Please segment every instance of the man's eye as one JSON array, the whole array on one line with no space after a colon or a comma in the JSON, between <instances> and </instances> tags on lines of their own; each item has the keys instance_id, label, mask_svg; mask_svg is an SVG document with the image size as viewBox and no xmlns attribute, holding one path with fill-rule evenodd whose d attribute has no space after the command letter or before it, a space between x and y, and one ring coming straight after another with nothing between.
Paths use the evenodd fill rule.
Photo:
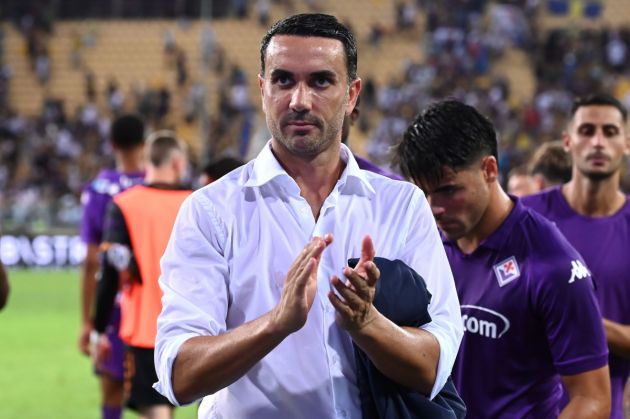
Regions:
<instances>
[{"instance_id":1,"label":"man's eye","mask_svg":"<svg viewBox=\"0 0 630 419\"><path fill-rule=\"evenodd\" d=\"M330 85L331 84L329 79L325 78L318 78L316 79L315 80L315 85L318 87L326 87Z\"/></svg>"},{"instance_id":2,"label":"man's eye","mask_svg":"<svg viewBox=\"0 0 630 419\"><path fill-rule=\"evenodd\" d=\"M455 187L445 187L436 192L435 194L438 194L442 196L450 196L454 194L457 190L457 188Z\"/></svg>"},{"instance_id":3,"label":"man's eye","mask_svg":"<svg viewBox=\"0 0 630 419\"><path fill-rule=\"evenodd\" d=\"M604 135L607 137L613 137L617 135L618 134L618 130L615 128L607 128L609 129L604 129Z\"/></svg>"},{"instance_id":4,"label":"man's eye","mask_svg":"<svg viewBox=\"0 0 630 419\"><path fill-rule=\"evenodd\" d=\"M588 136L592 136L594 134L594 130L590 127L585 127L579 130L579 132L580 135Z\"/></svg>"},{"instance_id":5,"label":"man's eye","mask_svg":"<svg viewBox=\"0 0 630 419\"><path fill-rule=\"evenodd\" d=\"M290 85L291 81L291 78L287 76L279 76L274 79L275 84L279 85L280 86L286 86Z\"/></svg>"}]
</instances>

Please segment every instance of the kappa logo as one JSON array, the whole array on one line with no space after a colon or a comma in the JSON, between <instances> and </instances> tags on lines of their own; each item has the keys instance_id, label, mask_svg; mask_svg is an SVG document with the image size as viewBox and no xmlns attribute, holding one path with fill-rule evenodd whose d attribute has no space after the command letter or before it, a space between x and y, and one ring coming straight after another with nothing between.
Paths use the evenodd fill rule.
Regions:
<instances>
[{"instance_id":1,"label":"kappa logo","mask_svg":"<svg viewBox=\"0 0 630 419\"><path fill-rule=\"evenodd\" d=\"M573 283L577 279L583 279L591 276L591 274L587 267L579 260L572 260L571 263L571 276L568 282Z\"/></svg>"},{"instance_id":2,"label":"kappa logo","mask_svg":"<svg viewBox=\"0 0 630 419\"><path fill-rule=\"evenodd\" d=\"M515 280L520 276L520 270L518 265L514 256L511 257L493 266L493 268L500 287L502 287Z\"/></svg>"}]
</instances>

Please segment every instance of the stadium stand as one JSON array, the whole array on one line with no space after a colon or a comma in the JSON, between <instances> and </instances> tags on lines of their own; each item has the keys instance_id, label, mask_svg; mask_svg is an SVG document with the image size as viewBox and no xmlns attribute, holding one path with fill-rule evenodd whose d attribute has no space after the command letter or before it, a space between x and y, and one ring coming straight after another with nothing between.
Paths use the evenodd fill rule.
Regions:
<instances>
[{"instance_id":1,"label":"stadium stand","mask_svg":"<svg viewBox=\"0 0 630 419\"><path fill-rule=\"evenodd\" d=\"M188 142L199 164L224 154L247 158L266 136L259 110L259 94L255 76L259 69L258 44L267 27L259 23L257 2L251 1L247 10L236 10L231 2L222 2L211 20L199 19L200 10L193 8L180 16L158 2L143 15L143 2L117 3L124 11L104 10L102 5L75 9L61 7L54 21L22 14L0 23L0 126L2 154L0 218L6 228L44 229L76 224L79 186L101 165L109 118L118 112L136 110L144 114L153 128L172 127ZM564 14L551 13L550 2L469 0L463 7L458 0L440 2L412 1L319 0L315 1L269 1L269 22L290 13L316 9L335 14L352 27L360 42L359 73L364 79L361 119L351 134L352 149L387 167L388 150L413 114L438 97L453 96L475 105L496 122L502 149L501 173L527 160L538 144L558 137L572 96L593 89L611 90L626 103L630 102L630 11L621 0L607 0L596 14L589 1L571 1ZM49 75L36 73L38 52L42 71L48 69ZM28 35L34 26L37 37Z\"/></svg>"}]
</instances>

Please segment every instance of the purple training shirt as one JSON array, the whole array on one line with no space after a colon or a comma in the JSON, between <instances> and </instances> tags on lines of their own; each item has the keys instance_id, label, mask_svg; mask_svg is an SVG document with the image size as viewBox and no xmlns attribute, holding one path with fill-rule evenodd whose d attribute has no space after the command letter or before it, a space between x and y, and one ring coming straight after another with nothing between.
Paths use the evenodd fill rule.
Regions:
<instances>
[{"instance_id":1,"label":"purple training shirt","mask_svg":"<svg viewBox=\"0 0 630 419\"><path fill-rule=\"evenodd\" d=\"M541 193L523 198L523 203L555 223L568 240L578 251L587 263L597 285L597 296L603 317L630 326L630 202L628 198L622 209L612 216L602 217L589 217L578 214L568 204L562 194L560 187L555 187ZM611 377L612 404L611 419L623 419L623 395L624 387L630 375L630 360L619 357L611 353L608 358Z\"/></svg>"},{"instance_id":2,"label":"purple training shirt","mask_svg":"<svg viewBox=\"0 0 630 419\"><path fill-rule=\"evenodd\" d=\"M103 238L104 222L107 206L115 195L124 190L132 186L142 183L144 178L144 173L140 172L130 173L122 173L116 170L108 169L100 171L100 174L84 187L81 198L82 210L82 216L80 230L81 239L87 244L100 244Z\"/></svg>"},{"instance_id":3,"label":"purple training shirt","mask_svg":"<svg viewBox=\"0 0 630 419\"><path fill-rule=\"evenodd\" d=\"M518 199L514 198L515 206L502 225L471 254L463 254L454 242L443 239L454 277L461 305L465 332L453 371L453 379L468 408L468 416L472 418L551 418L559 415L562 392L560 376L580 373L606 365L608 353L600 315L593 289L592 280L580 256L552 223L522 205Z\"/></svg>"}]
</instances>

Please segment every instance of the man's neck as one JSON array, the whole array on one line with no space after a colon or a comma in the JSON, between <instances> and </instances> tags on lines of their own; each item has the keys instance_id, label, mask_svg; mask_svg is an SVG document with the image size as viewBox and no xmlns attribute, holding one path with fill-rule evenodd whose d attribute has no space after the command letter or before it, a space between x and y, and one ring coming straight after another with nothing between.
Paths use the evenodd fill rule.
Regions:
<instances>
[{"instance_id":1,"label":"man's neck","mask_svg":"<svg viewBox=\"0 0 630 419\"><path fill-rule=\"evenodd\" d=\"M333 190L345 167L345 163L340 159L340 145L339 143L314 157L301 157L291 154L283 147L279 145L274 141L272 144L272 151L279 162L286 171L295 181L299 187L301 196L309 203L314 217L317 221L323 203Z\"/></svg>"},{"instance_id":2,"label":"man's neck","mask_svg":"<svg viewBox=\"0 0 630 419\"><path fill-rule=\"evenodd\" d=\"M147 184L157 184L177 186L181 183L181 180L179 174L168 166L164 167L155 167L151 165L147 166L144 181Z\"/></svg>"},{"instance_id":3,"label":"man's neck","mask_svg":"<svg viewBox=\"0 0 630 419\"><path fill-rule=\"evenodd\" d=\"M574 173L571 181L562 186L561 190L564 197L570 207L579 214L591 217L601 217L613 215L622 208L626 201L626 197L619 189L620 175L617 173L610 177L599 181L589 179L582 175Z\"/></svg>"},{"instance_id":4,"label":"man's neck","mask_svg":"<svg viewBox=\"0 0 630 419\"><path fill-rule=\"evenodd\" d=\"M472 253L481 243L484 240L494 233L498 229L508 216L514 207L514 203L510 198L496 182L492 187L489 204L477 225L465 236L457 240L457 244L461 251L467 254Z\"/></svg>"},{"instance_id":5,"label":"man's neck","mask_svg":"<svg viewBox=\"0 0 630 419\"><path fill-rule=\"evenodd\" d=\"M123 173L127 173L142 172L144 168L144 160L143 149L139 148L138 150L132 150L124 152L118 151L115 156L116 164L116 169Z\"/></svg>"}]
</instances>

